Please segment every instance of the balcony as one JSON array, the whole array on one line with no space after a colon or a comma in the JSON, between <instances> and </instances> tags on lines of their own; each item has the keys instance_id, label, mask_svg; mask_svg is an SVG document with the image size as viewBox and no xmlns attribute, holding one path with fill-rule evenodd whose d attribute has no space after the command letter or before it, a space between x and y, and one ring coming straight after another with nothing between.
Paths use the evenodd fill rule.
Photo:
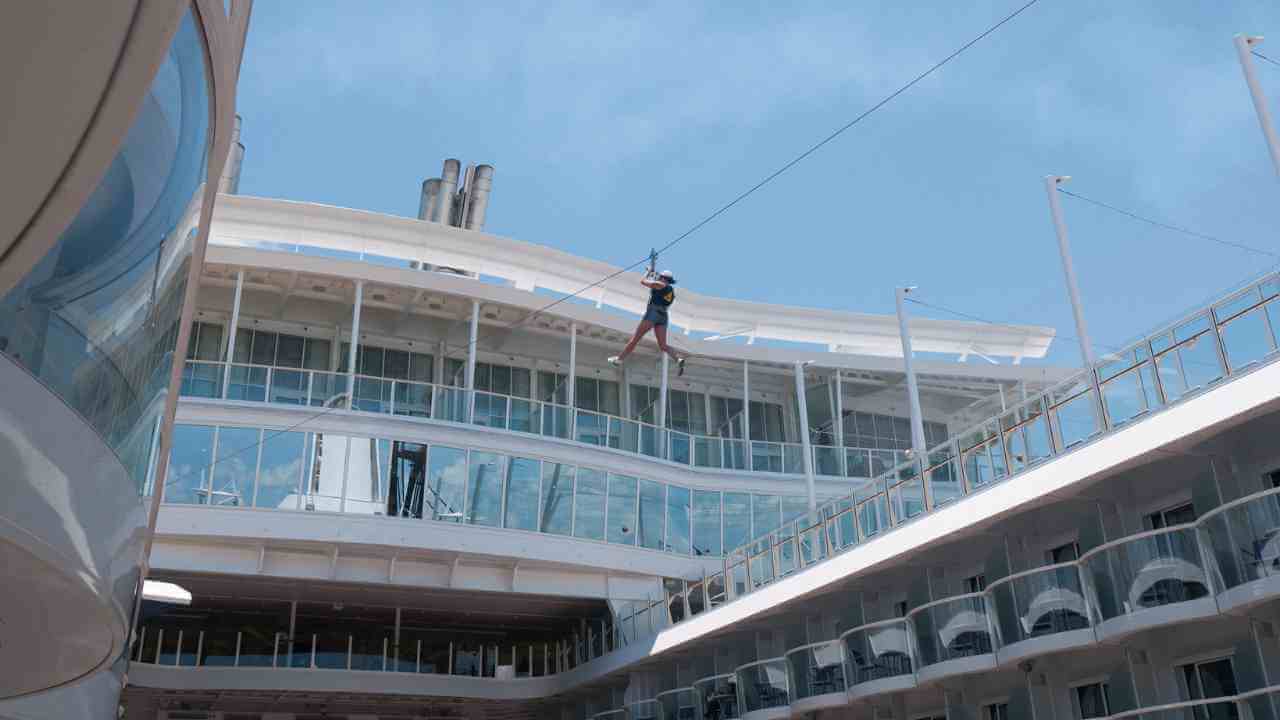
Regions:
<instances>
[{"instance_id":1,"label":"balcony","mask_svg":"<svg viewBox=\"0 0 1280 720\"><path fill-rule=\"evenodd\" d=\"M723 674L705 678L695 681L694 689L697 694L702 712L702 717L715 720L736 720L741 717L736 689L736 674Z\"/></svg>"},{"instance_id":2,"label":"balcony","mask_svg":"<svg viewBox=\"0 0 1280 720\"><path fill-rule=\"evenodd\" d=\"M1275 685L1228 696L1184 701L1118 712L1107 716L1102 720L1241 720L1274 717L1277 705L1280 701L1280 687Z\"/></svg>"},{"instance_id":3,"label":"balcony","mask_svg":"<svg viewBox=\"0 0 1280 720\"><path fill-rule=\"evenodd\" d=\"M791 713L787 663L785 657L777 657L741 665L735 672L743 720L770 720L789 717Z\"/></svg>"},{"instance_id":4,"label":"balcony","mask_svg":"<svg viewBox=\"0 0 1280 720\"><path fill-rule=\"evenodd\" d=\"M265 365L186 360L180 394L187 397L337 409L349 409L361 412L461 423L576 442L656 459L692 468L790 475L805 474L802 444L692 434L626 418L526 398L406 380ZM811 448L816 474L831 477L866 477L873 471L890 467L905 456L899 451L815 445Z\"/></svg>"},{"instance_id":5,"label":"balcony","mask_svg":"<svg viewBox=\"0 0 1280 720\"><path fill-rule=\"evenodd\" d=\"M849 698L853 699L910 688L916 685L914 670L912 642L908 622L904 617L862 625L848 631L841 636L847 664L846 677Z\"/></svg>"},{"instance_id":6,"label":"balcony","mask_svg":"<svg viewBox=\"0 0 1280 720\"><path fill-rule=\"evenodd\" d=\"M701 720L704 716L700 711L701 705L697 691L691 687L671 690L660 693L655 698L662 708L662 720Z\"/></svg>"},{"instance_id":7,"label":"balcony","mask_svg":"<svg viewBox=\"0 0 1280 720\"><path fill-rule=\"evenodd\" d=\"M1076 470L1089 466L1094 474L1115 468L1138 452L1205 427L1205 412L1220 422L1275 401L1276 394L1256 370L1273 376L1278 345L1267 316L1280 302L1280 275L1272 274L1157 331L1077 375L956 435L941 445L862 484L851 495L823 504L809 535L824 538L825 552L811 544L811 553L797 552L798 531L794 525L728 552L726 574L735 600L752 594L800 570L839 558L869 540L960 503L1064 456L1074 455ZM1146 543L1140 538L1126 538L1093 551L1093 561L1084 566L1096 599L1091 620L1100 638L1190 615L1216 612L1204 568L1186 528L1162 532L1162 539ZM953 639L924 637L920 667L969 658L991 654L991 635L986 633L982 653L947 647ZM1173 413L1181 404L1240 380L1246 381L1214 403L1201 404L1195 412ZM1012 509L1030 498L1024 488L1003 493L1000 500ZM1120 431L1143 426L1129 446L1115 437ZM1045 480L1061 489L1079 480L1074 471L1070 477ZM1103 446L1093 458L1081 458L1079 451L1089 445ZM855 563L843 562L841 572L855 572ZM918 618L932 634L935 620ZM1264 529L1259 550L1272 540ZM1163 416L1163 425L1145 424ZM953 513L950 529L959 526ZM976 643L981 634L968 636Z\"/></svg>"},{"instance_id":8,"label":"balcony","mask_svg":"<svg viewBox=\"0 0 1280 720\"><path fill-rule=\"evenodd\" d=\"M629 704L625 706L626 720L665 720L663 713L663 708L657 699L651 699Z\"/></svg>"},{"instance_id":9,"label":"balcony","mask_svg":"<svg viewBox=\"0 0 1280 720\"><path fill-rule=\"evenodd\" d=\"M800 714L830 707L842 706L847 703L844 659L839 639L811 644L791 650L785 655L790 673L791 702L793 713Z\"/></svg>"},{"instance_id":10,"label":"balcony","mask_svg":"<svg viewBox=\"0 0 1280 720\"><path fill-rule=\"evenodd\" d=\"M920 682L926 682L940 677L981 671L995 667L994 643L986 593L974 593L931 602L912 611L908 615L916 645L917 675Z\"/></svg>"},{"instance_id":11,"label":"balcony","mask_svg":"<svg viewBox=\"0 0 1280 720\"><path fill-rule=\"evenodd\" d=\"M1194 619L1214 614L1218 611L1194 523L1141 533L1110 542L1085 553L1080 562L1092 591L1091 604L1099 641L1124 635L1146 628Z\"/></svg>"},{"instance_id":12,"label":"balcony","mask_svg":"<svg viewBox=\"0 0 1280 720\"><path fill-rule=\"evenodd\" d=\"M992 584L987 591L994 609L994 620L1000 641L997 657L1001 665L1030 656L1067 649L1095 642L1081 571L1077 563L1071 562L1039 568L1005 577Z\"/></svg>"},{"instance_id":13,"label":"balcony","mask_svg":"<svg viewBox=\"0 0 1280 720\"><path fill-rule=\"evenodd\" d=\"M1245 607L1280 594L1280 489L1273 489L1242 498L1210 511L1197 522L1201 540L1206 546L1206 553L1214 564L1219 607L1223 612Z\"/></svg>"}]
</instances>

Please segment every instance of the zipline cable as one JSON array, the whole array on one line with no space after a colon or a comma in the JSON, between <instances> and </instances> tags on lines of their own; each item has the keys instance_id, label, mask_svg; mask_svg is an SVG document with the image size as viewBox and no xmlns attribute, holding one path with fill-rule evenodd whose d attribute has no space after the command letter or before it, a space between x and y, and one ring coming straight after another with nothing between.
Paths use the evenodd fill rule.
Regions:
<instances>
[{"instance_id":1,"label":"zipline cable","mask_svg":"<svg viewBox=\"0 0 1280 720\"><path fill-rule=\"evenodd\" d=\"M1039 0L1030 0L894 91L786 163L782 166L699 221L662 247L651 251L641 259L577 290L540 307L516 321L502 328L502 333L514 330L551 309L638 267L648 264L651 268L660 255L692 235L776 179L934 73L1039 2ZM294 430L339 408L335 406L305 418L287 429L274 433L271 437ZM477 337L462 345L445 344L446 348L470 350L481 340L477 332ZM254 445L238 451L232 455L215 459L215 463L258 446ZM184 478L180 476L164 482L165 487ZM270 437L265 437L258 444L265 443Z\"/></svg>"}]
</instances>

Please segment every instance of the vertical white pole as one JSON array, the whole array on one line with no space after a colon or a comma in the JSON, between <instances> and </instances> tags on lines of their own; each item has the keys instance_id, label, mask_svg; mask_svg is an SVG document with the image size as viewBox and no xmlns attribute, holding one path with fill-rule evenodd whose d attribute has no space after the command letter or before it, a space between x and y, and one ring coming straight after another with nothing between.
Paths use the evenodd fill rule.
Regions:
<instances>
[{"instance_id":1,"label":"vertical white pole","mask_svg":"<svg viewBox=\"0 0 1280 720\"><path fill-rule=\"evenodd\" d=\"M227 352L225 358L224 373L221 396L223 400L227 398L231 369L236 347L236 337L239 319L245 271L241 268L237 273L232 312L228 330Z\"/></svg>"},{"instance_id":2,"label":"vertical white pole","mask_svg":"<svg viewBox=\"0 0 1280 720\"><path fill-rule=\"evenodd\" d=\"M834 428L836 435L836 440L835 445L842 448L845 446L844 433L843 390L842 371L837 368L835 376L835 398L834 402L835 414L835 423Z\"/></svg>"},{"instance_id":3,"label":"vertical white pole","mask_svg":"<svg viewBox=\"0 0 1280 720\"><path fill-rule=\"evenodd\" d=\"M906 377L910 409L913 454L923 463L925 459L926 443L923 429L922 414L919 398L918 387L913 365L912 352L905 301L906 296L914 287L896 288L895 297Z\"/></svg>"},{"instance_id":4,"label":"vertical white pole","mask_svg":"<svg viewBox=\"0 0 1280 720\"><path fill-rule=\"evenodd\" d=\"M669 356L664 352L661 357L660 370L661 374L660 381L660 392L656 414L657 424L661 429L665 430L667 425L666 419L667 413L669 384Z\"/></svg>"},{"instance_id":5,"label":"vertical white pole","mask_svg":"<svg viewBox=\"0 0 1280 720\"><path fill-rule=\"evenodd\" d=\"M801 442L803 454L809 516L809 521L813 522L816 511L816 495L813 452L810 439L804 373L805 363L797 361L794 365L794 375L798 409Z\"/></svg>"},{"instance_id":6,"label":"vertical white pole","mask_svg":"<svg viewBox=\"0 0 1280 720\"><path fill-rule=\"evenodd\" d=\"M477 347L478 343L478 329L480 305L478 301L473 300L469 331L467 363L465 370L465 381L467 404L466 423L474 422L474 383Z\"/></svg>"},{"instance_id":7,"label":"vertical white pole","mask_svg":"<svg viewBox=\"0 0 1280 720\"><path fill-rule=\"evenodd\" d=\"M1239 34L1234 37L1234 42L1242 69L1249 88L1257 117L1269 149L1270 156L1278 174L1280 174L1280 141L1273 126L1265 95L1255 75L1251 53L1251 46L1262 43L1262 36L1250 36Z\"/></svg>"},{"instance_id":8,"label":"vertical white pole","mask_svg":"<svg viewBox=\"0 0 1280 720\"><path fill-rule=\"evenodd\" d=\"M568 375L566 380L567 390L566 395L569 415L570 439L576 439L577 412L576 405L576 366L577 344L577 322L571 322L569 330L570 334Z\"/></svg>"},{"instance_id":9,"label":"vertical white pole","mask_svg":"<svg viewBox=\"0 0 1280 720\"><path fill-rule=\"evenodd\" d=\"M750 450L749 446L750 438L750 403L749 361L743 361L743 409L741 414L742 420L742 438L747 441L747 456L750 457Z\"/></svg>"},{"instance_id":10,"label":"vertical white pole","mask_svg":"<svg viewBox=\"0 0 1280 720\"><path fill-rule=\"evenodd\" d=\"M1061 209L1058 188L1059 184L1070 179L1069 176L1058 176L1050 175L1045 177L1045 185L1060 252L1068 292L1082 354L1082 360L1086 367L1092 366L1095 362L1082 308L1078 286L1071 256L1067 232Z\"/></svg>"},{"instance_id":11,"label":"vertical white pole","mask_svg":"<svg viewBox=\"0 0 1280 720\"><path fill-rule=\"evenodd\" d=\"M355 378L357 366L360 323L361 308L363 296L363 280L357 280L355 286L352 320L352 326L349 346L348 361L348 409L352 409L354 405L355 385Z\"/></svg>"}]
</instances>

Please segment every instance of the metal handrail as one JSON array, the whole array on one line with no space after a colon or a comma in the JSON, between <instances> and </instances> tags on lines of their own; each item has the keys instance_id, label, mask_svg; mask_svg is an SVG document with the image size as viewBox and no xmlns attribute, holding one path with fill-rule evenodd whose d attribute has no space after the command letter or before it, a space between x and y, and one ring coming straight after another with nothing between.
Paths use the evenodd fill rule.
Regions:
<instances>
[{"instance_id":1,"label":"metal handrail","mask_svg":"<svg viewBox=\"0 0 1280 720\"><path fill-rule=\"evenodd\" d=\"M1188 530L1196 530L1199 524L1200 519L1189 522L1152 530L1143 531L1109 541L1087 551L1078 558L1077 563L1084 563L1093 557L1107 550L1124 545L1136 540Z\"/></svg>"},{"instance_id":2,"label":"metal handrail","mask_svg":"<svg viewBox=\"0 0 1280 720\"><path fill-rule=\"evenodd\" d=\"M1120 372L1107 376L1108 381L1145 366L1155 369L1162 358L1173 357L1182 362L1181 351L1211 336L1217 361L1212 363L1216 374L1192 387L1184 372L1179 375L1186 387L1170 394L1160 372L1152 372L1157 399L1140 412L1119 420L1111 418L1099 372L1115 362L1118 356L1108 356L1085 371L956 434L921 457L915 457L862 484L850 495L823 503L817 513L830 538L830 524L841 516L844 503L856 508L882 498L888 511L887 526L881 533L931 513L935 509L931 471L939 465L930 462L935 452L948 454L946 464L954 462L954 478L964 499L1001 480L1007 480L1039 462L1047 461L1129 425L1244 372L1275 361L1280 355L1273 339L1268 337L1268 348L1263 356L1232 367L1221 330L1226 322L1280 299L1280 274L1270 273L1168 324L1121 352L1144 356ZM1004 458L1004 476L988 482L975 482L981 478L970 478L965 456L966 451L995 440ZM1058 411L1092 392L1093 429L1087 433L1065 437ZM1023 458L1014 456L1010 446L1011 438L1031 443L1034 439L1014 434L1043 420L1046 454ZM775 532L725 552L725 558L752 558L793 539ZM899 487L919 483L922 512L901 518L892 497ZM1257 289L1259 301L1221 321L1214 315L1216 307ZM798 569L823 561L856 544L851 542L807 563L804 557L796 558ZM1080 563L1107 548L1145 536L1141 533L1094 548L1076 562ZM776 574L747 583L744 595L781 578ZM986 438L963 449L960 445L975 432ZM1176 532L1186 526L1153 530L1152 535ZM1082 390L1058 397L1074 386L1082 386ZM1179 339L1178 330L1189 329L1190 333ZM1275 293L1263 288L1273 283ZM874 491L859 499L869 487Z\"/></svg>"},{"instance_id":3,"label":"metal handrail","mask_svg":"<svg viewBox=\"0 0 1280 720\"><path fill-rule=\"evenodd\" d=\"M955 601L976 598L986 598L987 590L951 596L931 601L910 610L904 618L910 620L917 614L931 608Z\"/></svg>"},{"instance_id":4,"label":"metal handrail","mask_svg":"<svg viewBox=\"0 0 1280 720\"><path fill-rule=\"evenodd\" d=\"M1079 560L1075 560L1052 564L1038 567L1005 576L996 580L989 584L984 592L989 594L998 587L1002 585L1024 577L1061 569L1072 568L1079 569Z\"/></svg>"}]
</instances>

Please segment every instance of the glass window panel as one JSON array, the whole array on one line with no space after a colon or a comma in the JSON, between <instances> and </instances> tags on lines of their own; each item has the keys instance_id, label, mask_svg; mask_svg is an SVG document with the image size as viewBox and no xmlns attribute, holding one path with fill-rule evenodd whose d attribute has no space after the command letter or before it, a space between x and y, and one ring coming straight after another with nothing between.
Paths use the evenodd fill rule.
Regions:
<instances>
[{"instance_id":1,"label":"glass window panel","mask_svg":"<svg viewBox=\"0 0 1280 720\"><path fill-rule=\"evenodd\" d=\"M540 371L538 375L539 379L539 390L538 399L547 402L553 402L557 404L567 404L567 376L563 374Z\"/></svg>"},{"instance_id":2,"label":"glass window panel","mask_svg":"<svg viewBox=\"0 0 1280 720\"><path fill-rule=\"evenodd\" d=\"M199 334L198 341L195 346L194 359L214 361L221 359L223 329L220 325L205 323L199 323Z\"/></svg>"},{"instance_id":3,"label":"glass window panel","mask_svg":"<svg viewBox=\"0 0 1280 720\"><path fill-rule=\"evenodd\" d=\"M410 353L406 351L389 349L385 351L384 362L384 377L396 379L409 379Z\"/></svg>"},{"instance_id":4,"label":"glass window panel","mask_svg":"<svg viewBox=\"0 0 1280 720\"><path fill-rule=\"evenodd\" d=\"M606 538L609 542L631 545L635 544L637 485L637 478L620 475L609 474L609 483Z\"/></svg>"},{"instance_id":5,"label":"glass window panel","mask_svg":"<svg viewBox=\"0 0 1280 720\"><path fill-rule=\"evenodd\" d=\"M784 426L782 406L777 404L769 403L765 407L766 427L766 432L769 440L777 442L782 442L786 441L786 435Z\"/></svg>"},{"instance_id":6,"label":"glass window panel","mask_svg":"<svg viewBox=\"0 0 1280 720\"><path fill-rule=\"evenodd\" d=\"M692 549L695 555L705 555L718 556L723 554L721 538L720 492L695 490L693 494L693 528Z\"/></svg>"},{"instance_id":7,"label":"glass window panel","mask_svg":"<svg viewBox=\"0 0 1280 720\"><path fill-rule=\"evenodd\" d=\"M490 384L491 392L506 395L511 395L511 369L506 366L495 366L490 366Z\"/></svg>"},{"instance_id":8,"label":"glass window panel","mask_svg":"<svg viewBox=\"0 0 1280 720\"><path fill-rule=\"evenodd\" d=\"M279 335L276 359L276 366L298 368L302 366L304 351L304 338L292 335L283 334Z\"/></svg>"},{"instance_id":9,"label":"glass window panel","mask_svg":"<svg viewBox=\"0 0 1280 720\"><path fill-rule=\"evenodd\" d=\"M621 416L620 385L616 381L604 380L598 380L598 399L601 412L617 416Z\"/></svg>"},{"instance_id":10,"label":"glass window panel","mask_svg":"<svg viewBox=\"0 0 1280 720\"><path fill-rule=\"evenodd\" d=\"M603 540L605 536L606 477L604 472L580 467L577 472L574 501L574 537Z\"/></svg>"},{"instance_id":11,"label":"glass window panel","mask_svg":"<svg viewBox=\"0 0 1280 720\"><path fill-rule=\"evenodd\" d=\"M434 356L429 354L415 353L410 353L410 360L409 379L418 382L434 382Z\"/></svg>"},{"instance_id":12,"label":"glass window panel","mask_svg":"<svg viewBox=\"0 0 1280 720\"><path fill-rule=\"evenodd\" d=\"M747 493L735 493L725 492L723 496L724 547L726 552L739 548L752 539L751 522L751 495Z\"/></svg>"},{"instance_id":13,"label":"glass window panel","mask_svg":"<svg viewBox=\"0 0 1280 720\"><path fill-rule=\"evenodd\" d=\"M439 446L431 446L429 452L429 489L424 499L426 505L432 509L432 519L461 522L463 517L464 495L466 488L467 471L466 450Z\"/></svg>"},{"instance_id":14,"label":"glass window panel","mask_svg":"<svg viewBox=\"0 0 1280 720\"><path fill-rule=\"evenodd\" d=\"M214 428L210 426L174 424L168 474L163 495L164 502L179 504L207 504L207 492L212 455Z\"/></svg>"},{"instance_id":15,"label":"glass window panel","mask_svg":"<svg viewBox=\"0 0 1280 720\"><path fill-rule=\"evenodd\" d=\"M383 375L384 363L384 350L380 347L359 346L359 357L358 374L380 377Z\"/></svg>"},{"instance_id":16,"label":"glass window panel","mask_svg":"<svg viewBox=\"0 0 1280 720\"><path fill-rule=\"evenodd\" d=\"M263 440L256 492L253 502L254 507L284 509L296 509L298 505L299 490L302 474L305 433L297 432L277 433L267 430Z\"/></svg>"},{"instance_id":17,"label":"glass window panel","mask_svg":"<svg viewBox=\"0 0 1280 720\"><path fill-rule=\"evenodd\" d=\"M258 457L257 453L261 431L256 428L233 428L224 427L219 428L211 488L207 494L209 505L247 506L252 497L254 479Z\"/></svg>"},{"instance_id":18,"label":"glass window panel","mask_svg":"<svg viewBox=\"0 0 1280 720\"><path fill-rule=\"evenodd\" d=\"M511 385L510 394L517 397L526 398L530 397L530 371L525 368L511 368Z\"/></svg>"},{"instance_id":19,"label":"glass window panel","mask_svg":"<svg viewBox=\"0 0 1280 720\"><path fill-rule=\"evenodd\" d=\"M665 528L666 494L666 488L664 484L646 480L641 480L639 486L639 518L638 522L639 538L639 544L643 547L651 549L663 549Z\"/></svg>"},{"instance_id":20,"label":"glass window panel","mask_svg":"<svg viewBox=\"0 0 1280 720\"><path fill-rule=\"evenodd\" d=\"M594 411L598 410L598 404L596 394L596 385L594 379L590 378L578 377L575 384L575 403L578 408Z\"/></svg>"},{"instance_id":21,"label":"glass window panel","mask_svg":"<svg viewBox=\"0 0 1280 720\"><path fill-rule=\"evenodd\" d=\"M386 508L387 514L393 516L421 518L425 506L433 510L433 520L436 509L444 513L448 512L440 503L428 478L427 445L398 441L390 442L379 440L379 455L386 453L387 474L389 478Z\"/></svg>"},{"instance_id":22,"label":"glass window panel","mask_svg":"<svg viewBox=\"0 0 1280 720\"><path fill-rule=\"evenodd\" d=\"M752 494L753 533L751 540L760 537L779 528L780 523L780 496L770 495Z\"/></svg>"},{"instance_id":23,"label":"glass window panel","mask_svg":"<svg viewBox=\"0 0 1280 720\"><path fill-rule=\"evenodd\" d=\"M338 367L336 372L345 373L349 371L349 366L350 344L347 342L342 342L340 345L338 361Z\"/></svg>"},{"instance_id":24,"label":"glass window panel","mask_svg":"<svg viewBox=\"0 0 1280 720\"><path fill-rule=\"evenodd\" d=\"M781 500L782 506L782 514L783 522L788 522L799 519L803 522L807 519L808 509L808 502L807 497L797 496L783 496Z\"/></svg>"},{"instance_id":25,"label":"glass window panel","mask_svg":"<svg viewBox=\"0 0 1280 720\"><path fill-rule=\"evenodd\" d=\"M485 452L471 452L468 482L466 512L468 524L499 526L501 518L502 486L507 460L506 456Z\"/></svg>"},{"instance_id":26,"label":"glass window panel","mask_svg":"<svg viewBox=\"0 0 1280 720\"><path fill-rule=\"evenodd\" d=\"M574 490L575 470L573 466L560 463L544 462L542 468L541 511L541 522L540 531L548 533L566 535L570 534L572 527L573 494Z\"/></svg>"},{"instance_id":27,"label":"glass window panel","mask_svg":"<svg viewBox=\"0 0 1280 720\"><path fill-rule=\"evenodd\" d=\"M304 349L304 367L308 369L325 371L329 370L331 347L331 340L306 338Z\"/></svg>"},{"instance_id":28,"label":"glass window panel","mask_svg":"<svg viewBox=\"0 0 1280 720\"><path fill-rule=\"evenodd\" d=\"M252 364L271 365L275 364L275 354L277 337L276 333L258 330L253 333L251 360Z\"/></svg>"},{"instance_id":29,"label":"glass window panel","mask_svg":"<svg viewBox=\"0 0 1280 720\"><path fill-rule=\"evenodd\" d=\"M690 554L690 489L676 486L667 486L667 522L665 550L679 554Z\"/></svg>"},{"instance_id":30,"label":"glass window panel","mask_svg":"<svg viewBox=\"0 0 1280 720\"><path fill-rule=\"evenodd\" d=\"M254 333L251 329L240 327L236 333L236 345L233 356L233 362L238 363L249 363L251 358L251 353L253 345Z\"/></svg>"},{"instance_id":31,"label":"glass window panel","mask_svg":"<svg viewBox=\"0 0 1280 720\"><path fill-rule=\"evenodd\" d=\"M506 486L505 527L532 531L538 528L539 485L540 479L540 462L534 459L515 457L509 462L508 477Z\"/></svg>"}]
</instances>

